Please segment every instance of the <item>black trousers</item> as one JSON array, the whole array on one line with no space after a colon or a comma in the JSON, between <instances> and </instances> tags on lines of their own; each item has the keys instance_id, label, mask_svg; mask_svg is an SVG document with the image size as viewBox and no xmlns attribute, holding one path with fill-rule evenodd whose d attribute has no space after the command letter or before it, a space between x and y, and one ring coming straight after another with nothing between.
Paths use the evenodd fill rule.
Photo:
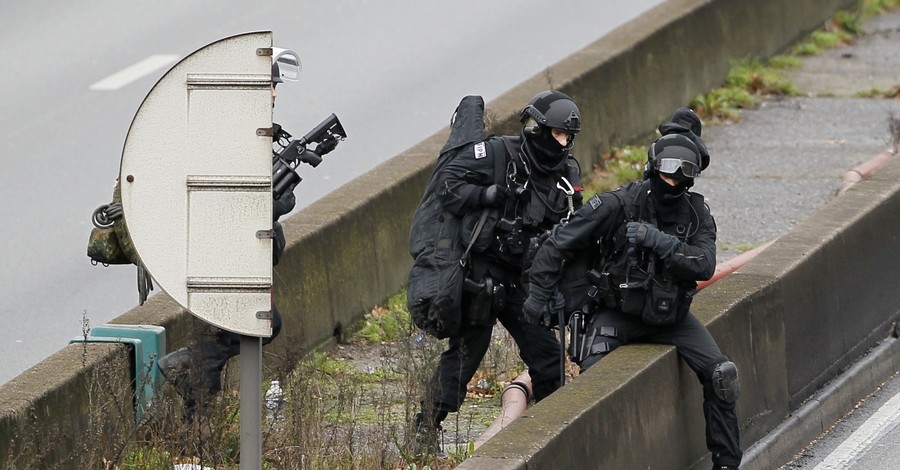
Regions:
<instances>
[{"instance_id":1,"label":"black trousers","mask_svg":"<svg viewBox=\"0 0 900 470\"><path fill-rule=\"evenodd\" d=\"M449 348L441 355L439 364L430 381L428 395L422 403L423 413L432 417L437 424L450 412L458 411L465 398L468 382L472 379L487 351L491 341L493 325L479 326L464 324L459 337L449 338ZM539 401L560 387L560 345L554 333L546 328L525 323L522 307L526 296L520 289L507 289L504 308L497 314L497 319L513 337L519 349L519 355L527 366L532 380L535 400ZM471 299L463 297L463 310L469 308ZM500 279L505 285L509 286L508 280ZM465 314L462 321L467 322Z\"/></svg>"},{"instance_id":2,"label":"black trousers","mask_svg":"<svg viewBox=\"0 0 900 470\"><path fill-rule=\"evenodd\" d=\"M734 404L724 403L715 396L711 384L711 378L713 371L718 364L728 361L705 326L690 313L680 322L673 325L661 326L646 325L636 316L613 310L601 310L593 315L588 332L605 327L604 332L610 336L596 335L593 344L606 343L610 351L587 357L580 365L583 371L587 369L621 344L638 343L654 343L674 345L678 354L696 374L704 389L704 400L703 407L706 424L706 441L714 464L738 467L741 461L742 453L740 446L738 421L734 408Z\"/></svg>"},{"instance_id":3,"label":"black trousers","mask_svg":"<svg viewBox=\"0 0 900 470\"><path fill-rule=\"evenodd\" d=\"M210 397L221 391L222 385L221 378L223 370L228 361L240 353L240 343L241 335L214 327L210 327L209 331L193 347L199 355L201 384ZM282 324L282 317L277 307L273 304L272 336L262 338L262 344L266 345L272 342L280 332Z\"/></svg>"}]
</instances>

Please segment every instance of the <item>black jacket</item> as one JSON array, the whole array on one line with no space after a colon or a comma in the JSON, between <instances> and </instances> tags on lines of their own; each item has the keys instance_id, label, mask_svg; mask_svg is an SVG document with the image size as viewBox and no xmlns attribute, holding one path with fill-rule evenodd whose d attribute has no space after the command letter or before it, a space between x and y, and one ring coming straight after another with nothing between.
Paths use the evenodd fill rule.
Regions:
<instances>
[{"instance_id":1,"label":"black jacket","mask_svg":"<svg viewBox=\"0 0 900 470\"><path fill-rule=\"evenodd\" d=\"M609 192L595 195L584 204L565 225L558 226L537 253L530 270L531 293L541 300L549 298L556 287L564 269L564 262L578 255L590 254L595 257L600 249L608 249L609 237L621 236L621 228L626 222L626 212L622 201L627 199ZM672 255L660 261L666 270L681 281L694 282L711 278L715 271L716 259L716 224L706 204L700 204L701 212L694 215L695 222L686 241L679 241ZM687 192L683 204L691 205L689 198L703 197L698 194ZM638 182L616 190L628 193L633 184L648 187L644 182Z\"/></svg>"},{"instance_id":2,"label":"black jacket","mask_svg":"<svg viewBox=\"0 0 900 470\"><path fill-rule=\"evenodd\" d=\"M507 151L498 157L505 160L502 167L506 169L506 205L496 208L496 213L489 219L482 231L494 241L484 250L514 267L520 267L522 254L510 254L502 245L503 235L498 228L498 219L520 217L523 221L523 235L526 246L528 239L552 227L568 214L569 206L565 192L556 186L564 176L577 190L573 198L573 204L576 209L581 205L579 170L573 157L569 157L569 163L555 173L547 174L528 168L527 159L521 151L521 138L507 136ZM490 143L481 147L476 143L463 149L440 169L435 177L435 192L443 207L457 216L474 218L483 210L482 195L486 188L504 179L495 177L495 156ZM516 198L514 194L516 186L530 188L523 199ZM464 221L463 230L468 228Z\"/></svg>"}]
</instances>

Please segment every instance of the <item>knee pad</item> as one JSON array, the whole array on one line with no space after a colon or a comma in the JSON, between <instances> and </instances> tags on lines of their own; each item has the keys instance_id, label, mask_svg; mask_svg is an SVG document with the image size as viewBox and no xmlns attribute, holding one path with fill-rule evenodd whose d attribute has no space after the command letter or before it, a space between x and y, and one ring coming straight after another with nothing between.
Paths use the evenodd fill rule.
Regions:
<instances>
[{"instance_id":1,"label":"knee pad","mask_svg":"<svg viewBox=\"0 0 900 470\"><path fill-rule=\"evenodd\" d=\"M724 361L715 365L711 377L711 387L714 394L717 399L726 404L734 404L737 400L740 394L740 381L736 365L730 361Z\"/></svg>"}]
</instances>

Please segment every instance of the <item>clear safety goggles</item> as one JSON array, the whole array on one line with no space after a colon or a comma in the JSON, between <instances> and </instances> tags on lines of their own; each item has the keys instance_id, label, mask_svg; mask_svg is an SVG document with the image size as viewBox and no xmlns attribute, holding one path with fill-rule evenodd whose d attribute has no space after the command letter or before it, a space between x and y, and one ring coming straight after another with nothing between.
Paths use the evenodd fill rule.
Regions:
<instances>
[{"instance_id":1,"label":"clear safety goggles","mask_svg":"<svg viewBox=\"0 0 900 470\"><path fill-rule=\"evenodd\" d=\"M659 162L658 171L667 174L675 174L680 169L685 178L694 178L700 175L701 171L699 166L692 162L675 158L662 158Z\"/></svg>"}]
</instances>

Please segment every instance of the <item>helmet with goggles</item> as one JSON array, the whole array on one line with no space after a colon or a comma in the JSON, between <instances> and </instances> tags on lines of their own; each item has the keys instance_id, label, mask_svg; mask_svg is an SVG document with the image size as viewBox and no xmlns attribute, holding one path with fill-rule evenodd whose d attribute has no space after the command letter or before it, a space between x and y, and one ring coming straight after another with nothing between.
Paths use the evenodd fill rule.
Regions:
<instances>
[{"instance_id":1,"label":"helmet with goggles","mask_svg":"<svg viewBox=\"0 0 900 470\"><path fill-rule=\"evenodd\" d=\"M656 172L678 180L693 179L701 174L701 157L699 149L689 137L681 134L670 134L664 136L652 143L648 152L648 160L645 170L645 178L649 178Z\"/></svg>"}]
</instances>

